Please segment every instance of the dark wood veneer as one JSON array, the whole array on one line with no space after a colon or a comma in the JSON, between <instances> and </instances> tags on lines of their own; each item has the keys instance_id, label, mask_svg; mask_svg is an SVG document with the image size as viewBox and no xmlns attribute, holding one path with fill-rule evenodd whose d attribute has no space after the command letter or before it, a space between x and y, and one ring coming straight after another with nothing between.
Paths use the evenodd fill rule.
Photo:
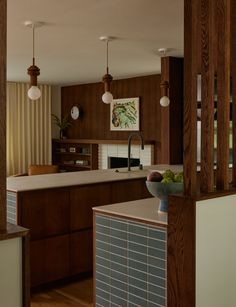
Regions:
<instances>
[{"instance_id":1,"label":"dark wood veneer","mask_svg":"<svg viewBox=\"0 0 236 307\"><path fill-rule=\"evenodd\" d=\"M195 307L195 231L196 217L195 219L196 201L192 198L171 196L169 197L168 220L168 225L167 229L168 235L168 260L167 264L168 288L167 295L168 307Z\"/></svg>"}]
</instances>

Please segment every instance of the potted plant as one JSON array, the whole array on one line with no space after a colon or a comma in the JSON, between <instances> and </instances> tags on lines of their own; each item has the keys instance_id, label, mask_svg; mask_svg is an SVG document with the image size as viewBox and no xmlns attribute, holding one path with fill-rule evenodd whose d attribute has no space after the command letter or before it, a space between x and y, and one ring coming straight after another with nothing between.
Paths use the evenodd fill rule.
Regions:
<instances>
[{"instance_id":1,"label":"potted plant","mask_svg":"<svg viewBox=\"0 0 236 307\"><path fill-rule=\"evenodd\" d=\"M60 131L60 139L61 139L65 138L64 133L67 128L71 126L71 123L69 121L69 114L66 114L60 121L60 119L57 115L53 114L52 115L53 119L55 124L59 127Z\"/></svg>"}]
</instances>

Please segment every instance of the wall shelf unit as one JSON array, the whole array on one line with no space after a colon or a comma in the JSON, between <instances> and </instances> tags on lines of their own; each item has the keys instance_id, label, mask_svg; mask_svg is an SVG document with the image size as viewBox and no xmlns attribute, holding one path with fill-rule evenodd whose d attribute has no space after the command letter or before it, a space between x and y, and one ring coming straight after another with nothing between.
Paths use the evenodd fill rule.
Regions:
<instances>
[{"instance_id":1,"label":"wall shelf unit","mask_svg":"<svg viewBox=\"0 0 236 307\"><path fill-rule=\"evenodd\" d=\"M73 139L65 139L61 140L57 139L52 139L52 160L53 164L58 165L61 172L71 171L75 171L92 170L98 169L98 145L94 143L88 142L83 142L83 140Z\"/></svg>"}]
</instances>

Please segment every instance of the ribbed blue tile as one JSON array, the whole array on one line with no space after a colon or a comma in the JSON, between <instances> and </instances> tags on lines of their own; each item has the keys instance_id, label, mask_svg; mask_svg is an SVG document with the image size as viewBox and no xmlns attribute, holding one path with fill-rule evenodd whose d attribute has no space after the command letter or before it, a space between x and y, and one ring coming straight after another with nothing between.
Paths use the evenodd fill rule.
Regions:
<instances>
[{"instance_id":1,"label":"ribbed blue tile","mask_svg":"<svg viewBox=\"0 0 236 307\"><path fill-rule=\"evenodd\" d=\"M149 284L148 287L148 291L157 295L164 297L166 296L166 289L161 287L156 286L151 284Z\"/></svg>"},{"instance_id":2,"label":"ribbed blue tile","mask_svg":"<svg viewBox=\"0 0 236 307\"><path fill-rule=\"evenodd\" d=\"M96 215L96 225L99 224L103 226L111 227L110 226L110 217L106 217L98 215Z\"/></svg>"},{"instance_id":3,"label":"ribbed blue tile","mask_svg":"<svg viewBox=\"0 0 236 307\"><path fill-rule=\"evenodd\" d=\"M152 238L153 238L165 241L168 239L166 237L167 235L165 230L161 230L157 228L155 228L149 227L148 232L149 237Z\"/></svg>"},{"instance_id":4,"label":"ribbed blue tile","mask_svg":"<svg viewBox=\"0 0 236 307\"><path fill-rule=\"evenodd\" d=\"M97 269L96 271L97 289L101 291L95 293L98 299L95 303L101 306L117 307L165 307L166 301L166 230L162 228L158 228L141 223L133 222L126 220L103 216L95 220L99 222L96 229L97 230L96 245L96 257Z\"/></svg>"},{"instance_id":5,"label":"ribbed blue tile","mask_svg":"<svg viewBox=\"0 0 236 307\"><path fill-rule=\"evenodd\" d=\"M164 307L166 302L166 299L162 297L149 292L148 295L148 300L159 305Z\"/></svg>"}]
</instances>

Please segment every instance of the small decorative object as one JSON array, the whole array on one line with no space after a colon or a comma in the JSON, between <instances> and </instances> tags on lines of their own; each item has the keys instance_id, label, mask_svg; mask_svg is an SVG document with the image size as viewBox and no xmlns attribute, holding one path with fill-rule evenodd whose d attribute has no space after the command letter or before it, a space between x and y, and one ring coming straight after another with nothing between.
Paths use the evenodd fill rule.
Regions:
<instances>
[{"instance_id":1,"label":"small decorative object","mask_svg":"<svg viewBox=\"0 0 236 307\"><path fill-rule=\"evenodd\" d=\"M70 153L75 153L76 152L76 148L74 147L70 147L69 150Z\"/></svg>"},{"instance_id":2,"label":"small decorative object","mask_svg":"<svg viewBox=\"0 0 236 307\"><path fill-rule=\"evenodd\" d=\"M61 121L58 116L54 114L52 114L53 120L54 118L54 123L59 127L60 131L60 139L62 139L67 138L64 135L65 130L72 125L71 124L69 121L69 114L66 114Z\"/></svg>"},{"instance_id":3,"label":"small decorative object","mask_svg":"<svg viewBox=\"0 0 236 307\"><path fill-rule=\"evenodd\" d=\"M110 130L113 131L139 131L139 97L135 98L131 98L119 99L113 100L113 101L110 106Z\"/></svg>"},{"instance_id":4,"label":"small decorative object","mask_svg":"<svg viewBox=\"0 0 236 307\"><path fill-rule=\"evenodd\" d=\"M79 106L73 106L71 109L71 116L73 120L75 120L79 118L80 116L80 110Z\"/></svg>"},{"instance_id":5,"label":"small decorative object","mask_svg":"<svg viewBox=\"0 0 236 307\"><path fill-rule=\"evenodd\" d=\"M167 170L164 174L161 174L157 172L153 172L148 175L146 183L147 188L150 193L151 194L156 197L160 199L159 210L161 212L168 212L168 195L173 194L181 193L183 190L183 172L174 174L171 170Z\"/></svg>"},{"instance_id":6,"label":"small decorative object","mask_svg":"<svg viewBox=\"0 0 236 307\"><path fill-rule=\"evenodd\" d=\"M66 153L66 148L60 148L60 152L62 153Z\"/></svg>"}]
</instances>

